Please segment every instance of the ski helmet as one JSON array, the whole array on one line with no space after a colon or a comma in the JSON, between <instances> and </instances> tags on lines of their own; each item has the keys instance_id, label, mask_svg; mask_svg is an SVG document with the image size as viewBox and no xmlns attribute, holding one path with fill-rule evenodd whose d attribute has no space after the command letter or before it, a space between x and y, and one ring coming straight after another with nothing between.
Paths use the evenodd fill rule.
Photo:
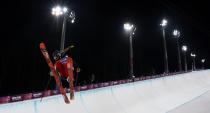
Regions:
<instances>
[{"instance_id":1,"label":"ski helmet","mask_svg":"<svg viewBox=\"0 0 210 113\"><path fill-rule=\"evenodd\" d=\"M57 50L55 51L54 51L52 55L55 61L56 60L57 60L61 58L61 53Z\"/></svg>"}]
</instances>

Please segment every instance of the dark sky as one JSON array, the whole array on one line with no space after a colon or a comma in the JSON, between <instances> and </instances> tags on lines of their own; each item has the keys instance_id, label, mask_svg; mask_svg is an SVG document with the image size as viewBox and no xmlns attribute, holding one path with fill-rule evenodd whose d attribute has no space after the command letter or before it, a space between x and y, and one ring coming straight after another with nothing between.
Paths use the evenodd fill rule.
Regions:
<instances>
[{"instance_id":1,"label":"dark sky","mask_svg":"<svg viewBox=\"0 0 210 113\"><path fill-rule=\"evenodd\" d=\"M134 23L137 27L133 45L134 49L134 71L136 76L146 75L151 74L153 70L157 73L162 73L164 69L163 62L163 47L161 29L159 25L162 18L167 18L169 22L166 31L166 35L169 64L169 68L171 72L178 70L177 61L177 55L176 40L172 36L172 31L175 27L181 31L180 44L185 44L189 47L188 56L188 67L191 68L191 59L189 55L191 51L197 54L196 60L197 64L197 68L201 68L200 58L206 58L206 68L210 67L209 59L210 41L210 21L209 4L204 2L186 2L174 0L169 1L165 0L156 1L152 0L139 1L130 0L126 1L92 0L69 0L64 1L48 0L34 0L32 1L12 1L2 4L7 10L3 10L1 18L1 30L4 30L1 34L1 56L0 95L12 95L26 92L41 91L46 87L49 76L49 69L41 54L39 47L39 42L45 42L50 54L60 47L60 42L62 22L62 18L56 18L51 15L51 8L58 3L71 7L76 12L76 23L72 24L69 22L67 23L66 38L66 46L73 44L76 47L67 53L72 56L77 66L81 67L82 71L79 75L79 83L83 83L84 80L88 81L93 73L96 77L96 82L101 82L105 81L123 79L128 78L129 68L129 43L128 36L124 33L123 24L126 22ZM52 88L55 81L51 80L49 88Z\"/></svg>"}]
</instances>

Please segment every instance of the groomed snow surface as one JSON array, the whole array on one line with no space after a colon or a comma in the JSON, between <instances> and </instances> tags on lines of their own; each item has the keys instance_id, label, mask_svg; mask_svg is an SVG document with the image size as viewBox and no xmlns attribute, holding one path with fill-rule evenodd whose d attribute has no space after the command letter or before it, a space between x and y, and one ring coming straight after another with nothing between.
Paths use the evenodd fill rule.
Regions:
<instances>
[{"instance_id":1,"label":"groomed snow surface","mask_svg":"<svg viewBox=\"0 0 210 113\"><path fill-rule=\"evenodd\" d=\"M46 97L41 100L39 99L30 100L12 103L4 104L0 105L0 113L210 113L210 70L204 70L202 71L196 71L188 73L171 76L141 81L130 83L112 86L95 89L91 90L76 92L75 95L75 100L72 100L70 104L65 104L61 95Z\"/></svg>"}]
</instances>

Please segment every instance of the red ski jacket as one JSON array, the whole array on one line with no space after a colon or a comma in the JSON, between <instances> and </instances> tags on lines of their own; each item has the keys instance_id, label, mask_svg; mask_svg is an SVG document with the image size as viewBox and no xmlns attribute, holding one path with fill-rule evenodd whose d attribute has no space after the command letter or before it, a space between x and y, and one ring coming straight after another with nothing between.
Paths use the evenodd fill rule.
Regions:
<instances>
[{"instance_id":1,"label":"red ski jacket","mask_svg":"<svg viewBox=\"0 0 210 113\"><path fill-rule=\"evenodd\" d=\"M55 62L54 66L57 71L59 72L62 77L67 78L68 78L69 74L68 76L68 67L69 69L69 73L72 78L73 76L73 68L74 70L73 65L73 61L71 57L66 56L66 57L63 58Z\"/></svg>"}]
</instances>

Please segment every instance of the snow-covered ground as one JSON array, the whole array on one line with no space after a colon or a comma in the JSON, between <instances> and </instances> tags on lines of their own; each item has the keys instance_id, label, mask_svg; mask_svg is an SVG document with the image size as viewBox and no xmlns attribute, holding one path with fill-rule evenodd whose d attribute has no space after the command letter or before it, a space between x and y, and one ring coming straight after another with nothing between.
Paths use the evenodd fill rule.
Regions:
<instances>
[{"instance_id":1,"label":"snow-covered ground","mask_svg":"<svg viewBox=\"0 0 210 113\"><path fill-rule=\"evenodd\" d=\"M210 113L210 91L207 92L200 96L188 102L187 102L180 106L176 108L175 108L168 112L169 113Z\"/></svg>"},{"instance_id":2,"label":"snow-covered ground","mask_svg":"<svg viewBox=\"0 0 210 113\"><path fill-rule=\"evenodd\" d=\"M0 113L210 113L210 70L205 70L203 71L198 71L182 74L153 79L124 84L95 89L91 90L76 92L74 100L69 104L65 104L61 95L55 96L45 97L40 103L40 99L31 100L12 103L4 104L0 105Z\"/></svg>"}]
</instances>

